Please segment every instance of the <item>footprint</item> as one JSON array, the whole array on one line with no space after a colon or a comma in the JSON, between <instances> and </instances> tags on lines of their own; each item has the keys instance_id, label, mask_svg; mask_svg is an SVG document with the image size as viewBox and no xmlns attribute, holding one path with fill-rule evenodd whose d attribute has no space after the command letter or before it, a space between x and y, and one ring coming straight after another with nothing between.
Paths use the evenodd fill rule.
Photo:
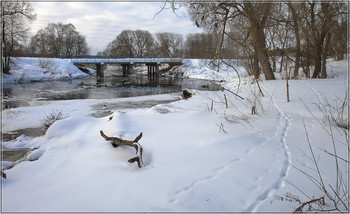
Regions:
<instances>
[{"instance_id":1,"label":"footprint","mask_svg":"<svg viewBox=\"0 0 350 214\"><path fill-rule=\"evenodd\" d=\"M251 153L253 150L252 148L248 149L244 152L247 154Z\"/></svg>"}]
</instances>

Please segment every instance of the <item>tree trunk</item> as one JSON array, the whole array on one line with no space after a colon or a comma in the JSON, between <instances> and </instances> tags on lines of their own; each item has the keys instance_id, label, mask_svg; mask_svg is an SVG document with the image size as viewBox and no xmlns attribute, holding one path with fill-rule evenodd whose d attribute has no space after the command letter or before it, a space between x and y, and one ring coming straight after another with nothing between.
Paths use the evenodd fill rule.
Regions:
<instances>
[{"instance_id":1,"label":"tree trunk","mask_svg":"<svg viewBox=\"0 0 350 214\"><path fill-rule=\"evenodd\" d=\"M253 62L253 67L254 75L255 79L259 79L260 73L259 64L258 55L257 57L257 53L255 50Z\"/></svg>"},{"instance_id":2,"label":"tree trunk","mask_svg":"<svg viewBox=\"0 0 350 214\"><path fill-rule=\"evenodd\" d=\"M281 73L282 73L283 66L284 58L284 52L282 52L281 57L280 68L278 72Z\"/></svg>"},{"instance_id":3,"label":"tree trunk","mask_svg":"<svg viewBox=\"0 0 350 214\"><path fill-rule=\"evenodd\" d=\"M311 56L311 51L310 42L308 38L305 39L307 39L307 43L305 47L304 53L302 53L303 57L302 56L303 62L303 71L307 78L310 78L310 73L311 75L310 69L312 54Z\"/></svg>"},{"instance_id":4,"label":"tree trunk","mask_svg":"<svg viewBox=\"0 0 350 214\"><path fill-rule=\"evenodd\" d=\"M300 39L299 32L296 36L296 45L295 60L295 64L293 77L295 78L298 77L299 73L300 61L301 52L300 47Z\"/></svg>"},{"instance_id":5,"label":"tree trunk","mask_svg":"<svg viewBox=\"0 0 350 214\"><path fill-rule=\"evenodd\" d=\"M9 56L5 56L3 62L3 73L8 74L10 74L10 60L11 60Z\"/></svg>"},{"instance_id":6,"label":"tree trunk","mask_svg":"<svg viewBox=\"0 0 350 214\"><path fill-rule=\"evenodd\" d=\"M317 47L318 46L315 50L314 57L314 71L312 77L313 78L318 78L321 72L321 68L322 54L322 48L318 43Z\"/></svg>"},{"instance_id":7,"label":"tree trunk","mask_svg":"<svg viewBox=\"0 0 350 214\"><path fill-rule=\"evenodd\" d=\"M262 67L263 72L266 80L274 80L275 78L273 73L272 70L269 59L266 47L266 44L264 30L262 27L256 26L255 37L255 44L258 58L260 63Z\"/></svg>"},{"instance_id":8,"label":"tree trunk","mask_svg":"<svg viewBox=\"0 0 350 214\"><path fill-rule=\"evenodd\" d=\"M297 13L292 3L287 3L289 7L291 10L293 22L293 28L295 36L296 41L295 60L295 64L293 77L296 78L299 74L300 61L301 51L300 35L299 30L299 18Z\"/></svg>"},{"instance_id":9,"label":"tree trunk","mask_svg":"<svg viewBox=\"0 0 350 214\"><path fill-rule=\"evenodd\" d=\"M328 50L331 38L331 34L332 33L328 32L325 38L323 49L322 58L322 63L321 74L321 78L325 79L327 78L326 63L328 52Z\"/></svg>"},{"instance_id":10,"label":"tree trunk","mask_svg":"<svg viewBox=\"0 0 350 214\"><path fill-rule=\"evenodd\" d=\"M255 50L262 68L266 80L274 80L275 78L270 64L266 46L265 34L264 30L266 22L267 21L272 3L263 3L259 4L259 3L253 5L252 3L248 2L244 2L244 10L250 22L251 27L254 41Z\"/></svg>"},{"instance_id":11,"label":"tree trunk","mask_svg":"<svg viewBox=\"0 0 350 214\"><path fill-rule=\"evenodd\" d=\"M286 64L286 68L287 70L288 61L288 57L286 49L285 51L285 47L287 40L288 33L287 35L287 33L288 29L286 27L286 32L284 37L283 39L282 46L281 59L281 63L279 73L283 73L282 72L284 57L285 55L287 60Z\"/></svg>"},{"instance_id":12,"label":"tree trunk","mask_svg":"<svg viewBox=\"0 0 350 214\"><path fill-rule=\"evenodd\" d=\"M10 56L8 55L7 46L5 38L5 22L3 19L2 24L2 44L3 58L2 63L3 73L8 74L10 74Z\"/></svg>"}]
</instances>

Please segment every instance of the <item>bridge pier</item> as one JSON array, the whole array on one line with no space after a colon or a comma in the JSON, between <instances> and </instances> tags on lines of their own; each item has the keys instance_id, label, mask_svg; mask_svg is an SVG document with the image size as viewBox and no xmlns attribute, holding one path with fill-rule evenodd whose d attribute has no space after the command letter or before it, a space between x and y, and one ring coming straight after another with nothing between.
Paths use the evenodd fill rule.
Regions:
<instances>
[{"instance_id":1,"label":"bridge pier","mask_svg":"<svg viewBox=\"0 0 350 214\"><path fill-rule=\"evenodd\" d=\"M134 64L145 64L148 68L148 79L154 82L159 76L159 68L160 64L169 64L169 70L172 65L181 65L184 59L178 58L118 58L114 59L106 58L75 58L73 59L64 59L68 60L76 65L95 64L96 68L97 78L104 79L104 72L103 70L104 64L117 64L122 66L123 70L123 75L128 76L132 71Z\"/></svg>"},{"instance_id":2,"label":"bridge pier","mask_svg":"<svg viewBox=\"0 0 350 214\"><path fill-rule=\"evenodd\" d=\"M123 72L123 76L126 77L131 74L133 66L132 68L132 64L122 64Z\"/></svg>"},{"instance_id":3,"label":"bridge pier","mask_svg":"<svg viewBox=\"0 0 350 214\"><path fill-rule=\"evenodd\" d=\"M103 78L104 76L103 70L102 66L103 68L103 63L97 63L96 66L96 70L97 78Z\"/></svg>"},{"instance_id":4,"label":"bridge pier","mask_svg":"<svg viewBox=\"0 0 350 214\"><path fill-rule=\"evenodd\" d=\"M156 77L157 79L159 76L159 64L157 63L154 64L154 63L150 64L146 64L148 69L148 78L149 80L154 81Z\"/></svg>"}]
</instances>

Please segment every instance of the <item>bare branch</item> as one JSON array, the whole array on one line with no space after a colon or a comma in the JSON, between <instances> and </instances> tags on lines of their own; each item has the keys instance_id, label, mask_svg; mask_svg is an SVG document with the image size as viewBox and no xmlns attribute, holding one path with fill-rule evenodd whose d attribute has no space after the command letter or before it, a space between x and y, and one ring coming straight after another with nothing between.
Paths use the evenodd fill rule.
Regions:
<instances>
[{"instance_id":1,"label":"bare branch","mask_svg":"<svg viewBox=\"0 0 350 214\"><path fill-rule=\"evenodd\" d=\"M139 168L145 166L142 159L143 148L142 147L138 142L142 137L142 132L136 137L134 141L126 140L116 137L107 137L101 129L100 133L103 138L107 141L111 141L112 145L115 147L117 147L121 145L125 145L129 146L134 147L136 151L136 155L135 157L128 160L129 163L137 162Z\"/></svg>"},{"instance_id":2,"label":"bare branch","mask_svg":"<svg viewBox=\"0 0 350 214\"><path fill-rule=\"evenodd\" d=\"M325 205L324 198L324 196L321 197L316 199L315 199L305 202L297 208L294 212L302 212L303 207L306 205L317 202L321 202L322 205Z\"/></svg>"}]
</instances>

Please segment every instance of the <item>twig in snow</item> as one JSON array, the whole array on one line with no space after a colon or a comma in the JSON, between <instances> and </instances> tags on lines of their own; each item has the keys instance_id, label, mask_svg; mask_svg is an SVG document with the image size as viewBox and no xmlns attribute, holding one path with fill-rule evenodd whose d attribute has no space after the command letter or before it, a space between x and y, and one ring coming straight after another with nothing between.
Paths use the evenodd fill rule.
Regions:
<instances>
[{"instance_id":1,"label":"twig in snow","mask_svg":"<svg viewBox=\"0 0 350 214\"><path fill-rule=\"evenodd\" d=\"M297 208L294 212L302 212L303 207L309 204L316 202L321 202L322 205L325 205L324 198L324 196L316 199L313 199L309 201L305 202Z\"/></svg>"}]
</instances>

